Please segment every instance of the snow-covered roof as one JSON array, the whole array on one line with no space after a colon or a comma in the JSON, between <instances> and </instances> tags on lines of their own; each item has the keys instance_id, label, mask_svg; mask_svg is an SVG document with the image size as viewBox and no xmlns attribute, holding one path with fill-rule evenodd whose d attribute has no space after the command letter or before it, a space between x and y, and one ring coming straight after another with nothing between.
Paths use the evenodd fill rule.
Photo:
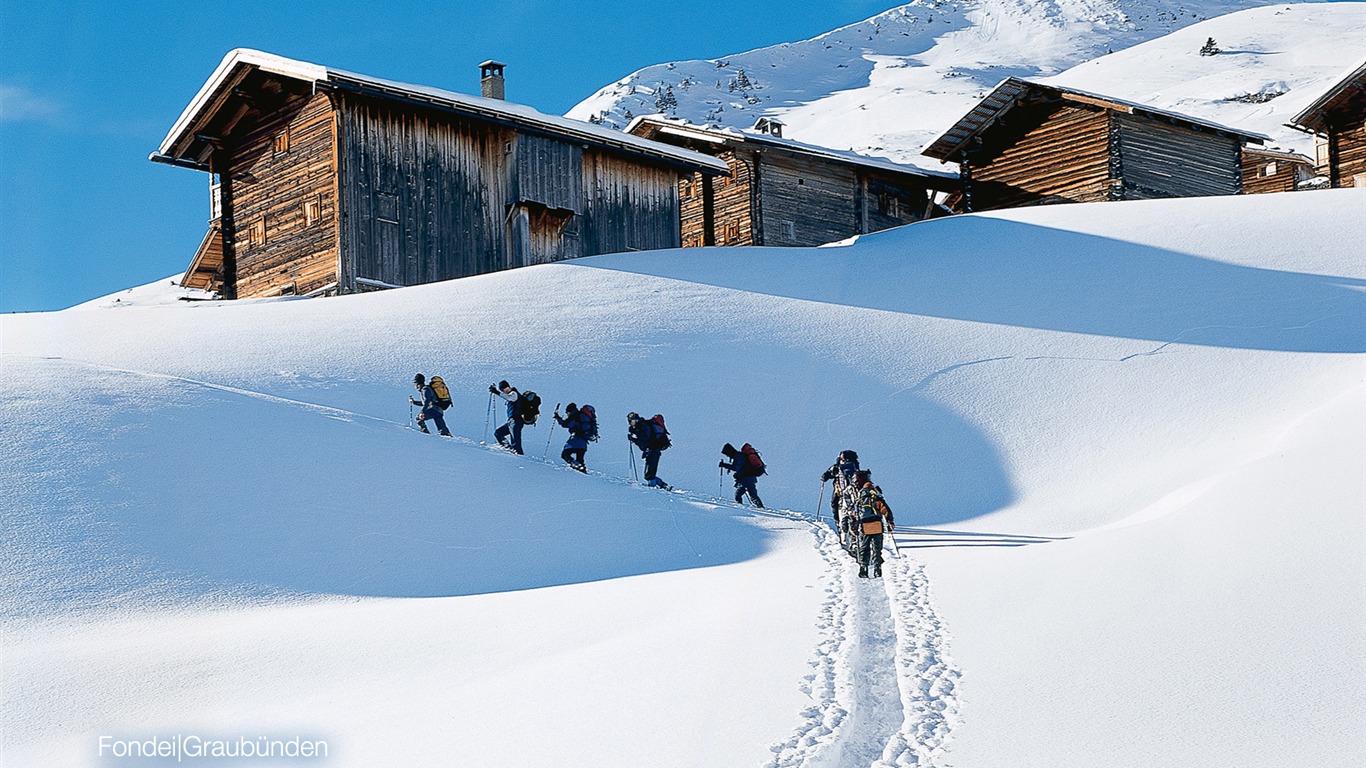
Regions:
<instances>
[{"instance_id":1,"label":"snow-covered roof","mask_svg":"<svg viewBox=\"0 0 1366 768\"><path fill-rule=\"evenodd\" d=\"M1366 58L1344 72L1339 78L1335 79L1327 91L1293 118L1287 126L1310 133L1324 133L1328 113L1335 104L1350 94L1353 88L1366 90Z\"/></svg>"},{"instance_id":2,"label":"snow-covered roof","mask_svg":"<svg viewBox=\"0 0 1366 768\"><path fill-rule=\"evenodd\" d=\"M1244 153L1270 158L1275 158L1304 164L1313 165L1315 161L1311 158L1298 152L1276 148L1254 147L1244 147Z\"/></svg>"},{"instance_id":3,"label":"snow-covered roof","mask_svg":"<svg viewBox=\"0 0 1366 768\"><path fill-rule=\"evenodd\" d=\"M544 114L528 106L428 87L397 82L322 66L251 49L235 49L228 54L178 118L152 159L194 165L201 164L200 158L183 156L194 139L194 127L216 109L245 74L253 69L341 90L354 90L377 96L422 102L471 116L515 125L693 168L723 173L730 171L724 163L705 154L646 139L575 119Z\"/></svg>"},{"instance_id":4,"label":"snow-covered roof","mask_svg":"<svg viewBox=\"0 0 1366 768\"><path fill-rule=\"evenodd\" d=\"M883 158L809 144L756 131L697 125L686 120L659 115L643 115L633 119L625 129L627 133L638 135L644 132L659 132L716 144L731 142L750 142L783 148L795 152L848 164L899 174L913 175L926 178L958 181L958 174L899 163Z\"/></svg>"},{"instance_id":5,"label":"snow-covered roof","mask_svg":"<svg viewBox=\"0 0 1366 768\"><path fill-rule=\"evenodd\" d=\"M1110 96L1057 85L1045 84L1009 77L1002 81L970 111L948 130L922 150L922 154L944 161L952 160L970 140L988 129L1021 100L1031 93L1044 92L1072 101L1083 102L1126 113L1142 115L1228 135L1246 142L1262 143L1271 139L1267 135L1230 127L1192 116L1128 101Z\"/></svg>"}]
</instances>

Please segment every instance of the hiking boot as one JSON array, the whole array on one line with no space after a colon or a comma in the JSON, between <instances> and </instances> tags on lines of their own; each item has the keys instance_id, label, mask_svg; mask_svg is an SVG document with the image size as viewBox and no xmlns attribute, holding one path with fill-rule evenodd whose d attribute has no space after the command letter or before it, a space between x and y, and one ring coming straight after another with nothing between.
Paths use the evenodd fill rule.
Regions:
<instances>
[{"instance_id":1,"label":"hiking boot","mask_svg":"<svg viewBox=\"0 0 1366 768\"><path fill-rule=\"evenodd\" d=\"M880 566L874 568L872 576L874 578L881 578L882 574Z\"/></svg>"},{"instance_id":2,"label":"hiking boot","mask_svg":"<svg viewBox=\"0 0 1366 768\"><path fill-rule=\"evenodd\" d=\"M868 572L866 567L861 567L858 574L858 578L868 578Z\"/></svg>"}]
</instances>

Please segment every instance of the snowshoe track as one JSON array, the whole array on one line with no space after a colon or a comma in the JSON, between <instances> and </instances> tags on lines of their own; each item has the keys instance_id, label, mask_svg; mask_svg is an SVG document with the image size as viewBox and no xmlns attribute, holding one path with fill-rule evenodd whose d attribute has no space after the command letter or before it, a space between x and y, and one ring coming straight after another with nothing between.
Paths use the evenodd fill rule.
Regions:
<instances>
[{"instance_id":1,"label":"snowshoe track","mask_svg":"<svg viewBox=\"0 0 1366 768\"><path fill-rule=\"evenodd\" d=\"M946 653L946 632L929 599L928 581L923 566L903 557L885 557L882 579L859 580L856 564L843 549L835 532L823 524L812 524L817 545L828 566L823 582L826 595L817 621L820 635L812 672L804 680L803 689L814 701L802 714L803 721L794 736L771 748L775 754L767 768L844 768L848 766L936 766L943 754L958 712L956 693L959 674Z\"/></svg>"}]
</instances>

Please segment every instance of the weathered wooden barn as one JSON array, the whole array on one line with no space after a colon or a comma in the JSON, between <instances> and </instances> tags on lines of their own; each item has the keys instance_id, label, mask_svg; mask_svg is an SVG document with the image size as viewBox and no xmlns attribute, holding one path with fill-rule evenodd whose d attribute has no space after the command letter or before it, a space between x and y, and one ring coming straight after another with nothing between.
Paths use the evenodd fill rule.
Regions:
<instances>
[{"instance_id":1,"label":"weathered wooden barn","mask_svg":"<svg viewBox=\"0 0 1366 768\"><path fill-rule=\"evenodd\" d=\"M1256 194L1295 191L1315 178L1314 160L1298 153L1283 150L1248 147L1244 146L1242 156L1243 190L1245 194Z\"/></svg>"},{"instance_id":2,"label":"weathered wooden barn","mask_svg":"<svg viewBox=\"0 0 1366 768\"><path fill-rule=\"evenodd\" d=\"M959 163L967 210L985 210L1037 204L1234 194L1242 192L1241 148L1245 142L1262 143L1267 137L1183 115L1082 91L1007 78L966 115L922 152L931 158Z\"/></svg>"},{"instance_id":3,"label":"weathered wooden barn","mask_svg":"<svg viewBox=\"0 0 1366 768\"><path fill-rule=\"evenodd\" d=\"M1292 119L1289 126L1314 135L1317 141L1319 173L1328 177L1331 187L1366 187L1366 61L1363 61L1343 76L1321 96Z\"/></svg>"},{"instance_id":4,"label":"weathered wooden barn","mask_svg":"<svg viewBox=\"0 0 1366 768\"><path fill-rule=\"evenodd\" d=\"M594 254L680 246L679 181L727 173L730 167L713 157L575 120L547 115L503 100L503 65L492 61L482 63L482 97L387 81L240 48L227 56L178 119L152 160L210 173L210 227L184 279L185 285L219 290L224 298L322 294L415 284Z\"/></svg>"},{"instance_id":5,"label":"weathered wooden barn","mask_svg":"<svg viewBox=\"0 0 1366 768\"><path fill-rule=\"evenodd\" d=\"M680 181L681 232L684 246L729 245L812 246L918 221L947 211L935 204L936 193L959 190L956 175L936 172L877 158L815 146L781 137L783 124L774 118L762 118L751 131L707 127L660 116L647 116L634 119L627 129L628 133L715 156L727 164L731 173L717 178L699 171Z\"/></svg>"}]
</instances>

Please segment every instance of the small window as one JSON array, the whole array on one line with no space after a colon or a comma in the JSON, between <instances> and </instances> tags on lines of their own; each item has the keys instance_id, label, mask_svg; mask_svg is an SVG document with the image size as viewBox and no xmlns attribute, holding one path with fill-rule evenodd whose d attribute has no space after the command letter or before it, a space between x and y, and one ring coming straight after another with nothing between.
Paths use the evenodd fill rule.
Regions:
<instances>
[{"instance_id":1,"label":"small window","mask_svg":"<svg viewBox=\"0 0 1366 768\"><path fill-rule=\"evenodd\" d=\"M803 178L799 178L797 182L799 186L800 185L804 185L804 180Z\"/></svg>"},{"instance_id":2,"label":"small window","mask_svg":"<svg viewBox=\"0 0 1366 768\"><path fill-rule=\"evenodd\" d=\"M738 242L740 238L740 225L738 220L732 220L726 225L725 236L728 243Z\"/></svg>"},{"instance_id":3,"label":"small window","mask_svg":"<svg viewBox=\"0 0 1366 768\"><path fill-rule=\"evenodd\" d=\"M681 184L681 196L684 198L690 198L694 196L694 183L692 179L684 179Z\"/></svg>"},{"instance_id":4,"label":"small window","mask_svg":"<svg viewBox=\"0 0 1366 768\"><path fill-rule=\"evenodd\" d=\"M264 218L250 225L248 232L248 246L253 248L263 246L266 241L266 229Z\"/></svg>"},{"instance_id":5,"label":"small window","mask_svg":"<svg viewBox=\"0 0 1366 768\"><path fill-rule=\"evenodd\" d=\"M290 151L290 132L287 126L287 128L275 136L273 143L273 154L277 156L285 154Z\"/></svg>"},{"instance_id":6,"label":"small window","mask_svg":"<svg viewBox=\"0 0 1366 768\"><path fill-rule=\"evenodd\" d=\"M1266 164L1263 168L1262 176L1267 177L1275 176L1277 173L1277 163L1273 161Z\"/></svg>"},{"instance_id":7,"label":"small window","mask_svg":"<svg viewBox=\"0 0 1366 768\"><path fill-rule=\"evenodd\" d=\"M781 231L783 237L790 240L795 239L795 221L786 220L781 222Z\"/></svg>"},{"instance_id":8,"label":"small window","mask_svg":"<svg viewBox=\"0 0 1366 768\"><path fill-rule=\"evenodd\" d=\"M289 282L280 287L280 296L289 296L296 295L296 282Z\"/></svg>"},{"instance_id":9,"label":"small window","mask_svg":"<svg viewBox=\"0 0 1366 768\"><path fill-rule=\"evenodd\" d=\"M303 210L305 222L305 226L311 226L321 219L321 204L320 199L314 199L303 202Z\"/></svg>"}]
</instances>

